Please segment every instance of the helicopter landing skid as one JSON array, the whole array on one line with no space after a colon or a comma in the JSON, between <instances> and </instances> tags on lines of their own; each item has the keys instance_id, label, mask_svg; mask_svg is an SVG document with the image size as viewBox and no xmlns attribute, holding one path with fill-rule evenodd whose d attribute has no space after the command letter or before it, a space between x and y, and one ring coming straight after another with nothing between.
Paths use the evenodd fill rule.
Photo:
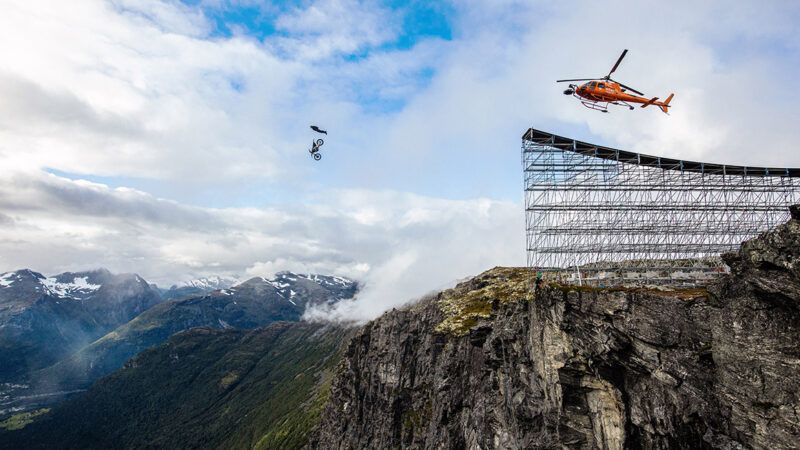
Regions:
<instances>
[{"instance_id":1,"label":"helicopter landing skid","mask_svg":"<svg viewBox=\"0 0 800 450\"><path fill-rule=\"evenodd\" d=\"M587 108L592 110L599 111L604 113L608 113L608 108L609 102L595 102L591 101L581 100L581 103Z\"/></svg>"},{"instance_id":2,"label":"helicopter landing skid","mask_svg":"<svg viewBox=\"0 0 800 450\"><path fill-rule=\"evenodd\" d=\"M630 110L634 110L634 107L630 104L626 102L622 101L607 102L595 101L586 100L582 98L576 96L586 108L597 111L608 113L608 105L626 106Z\"/></svg>"}]
</instances>

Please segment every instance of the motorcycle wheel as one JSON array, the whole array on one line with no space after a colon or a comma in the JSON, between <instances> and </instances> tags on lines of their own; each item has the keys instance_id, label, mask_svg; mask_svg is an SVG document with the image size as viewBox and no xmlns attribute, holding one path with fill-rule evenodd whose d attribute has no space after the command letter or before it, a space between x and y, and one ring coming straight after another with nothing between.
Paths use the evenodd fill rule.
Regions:
<instances>
[{"instance_id":1,"label":"motorcycle wheel","mask_svg":"<svg viewBox=\"0 0 800 450\"><path fill-rule=\"evenodd\" d=\"M320 161L319 160L321 159L322 155L318 153L314 153L313 156L314 160Z\"/></svg>"}]
</instances>

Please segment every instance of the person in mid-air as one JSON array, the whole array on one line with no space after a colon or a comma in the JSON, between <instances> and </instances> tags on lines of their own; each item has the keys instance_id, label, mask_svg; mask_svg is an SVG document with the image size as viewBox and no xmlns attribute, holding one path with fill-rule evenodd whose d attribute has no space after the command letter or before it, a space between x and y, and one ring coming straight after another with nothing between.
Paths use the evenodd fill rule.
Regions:
<instances>
[{"instance_id":1,"label":"person in mid-air","mask_svg":"<svg viewBox=\"0 0 800 450\"><path fill-rule=\"evenodd\" d=\"M322 146L324 142L323 139L316 139L312 141L312 146L309 150L310 154L312 155L313 159L319 161L322 156L319 152L320 147ZM311 125L310 128L314 131L318 133L324 134L328 135L327 131L322 129L315 125Z\"/></svg>"}]
</instances>

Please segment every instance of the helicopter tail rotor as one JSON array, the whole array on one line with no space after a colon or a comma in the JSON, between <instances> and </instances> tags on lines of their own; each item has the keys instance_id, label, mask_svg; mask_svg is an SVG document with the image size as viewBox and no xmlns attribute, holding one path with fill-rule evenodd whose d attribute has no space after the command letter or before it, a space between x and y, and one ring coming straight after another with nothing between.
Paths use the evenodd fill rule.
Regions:
<instances>
[{"instance_id":1,"label":"helicopter tail rotor","mask_svg":"<svg viewBox=\"0 0 800 450\"><path fill-rule=\"evenodd\" d=\"M668 110L670 101L671 101L674 96L674 95L672 92L663 103L660 107L663 112L668 114Z\"/></svg>"}]
</instances>

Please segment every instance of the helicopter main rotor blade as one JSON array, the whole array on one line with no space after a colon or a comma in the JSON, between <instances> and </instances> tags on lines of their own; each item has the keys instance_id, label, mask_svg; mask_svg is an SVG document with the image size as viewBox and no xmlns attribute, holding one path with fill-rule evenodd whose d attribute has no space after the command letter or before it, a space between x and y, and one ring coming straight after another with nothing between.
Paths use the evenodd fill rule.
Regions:
<instances>
[{"instance_id":1,"label":"helicopter main rotor blade","mask_svg":"<svg viewBox=\"0 0 800 450\"><path fill-rule=\"evenodd\" d=\"M643 96L644 94L641 92L635 89L618 82L617 82L620 86L639 95Z\"/></svg>"},{"instance_id":2,"label":"helicopter main rotor blade","mask_svg":"<svg viewBox=\"0 0 800 450\"><path fill-rule=\"evenodd\" d=\"M624 50L615 64L610 71L606 77L608 79L612 73L614 73L625 56L628 50L624 48Z\"/></svg>"},{"instance_id":3,"label":"helicopter main rotor blade","mask_svg":"<svg viewBox=\"0 0 800 450\"><path fill-rule=\"evenodd\" d=\"M584 79L572 79L556 80L556 82L561 82L578 81L584 81L593 80L596 78L586 78Z\"/></svg>"}]
</instances>

